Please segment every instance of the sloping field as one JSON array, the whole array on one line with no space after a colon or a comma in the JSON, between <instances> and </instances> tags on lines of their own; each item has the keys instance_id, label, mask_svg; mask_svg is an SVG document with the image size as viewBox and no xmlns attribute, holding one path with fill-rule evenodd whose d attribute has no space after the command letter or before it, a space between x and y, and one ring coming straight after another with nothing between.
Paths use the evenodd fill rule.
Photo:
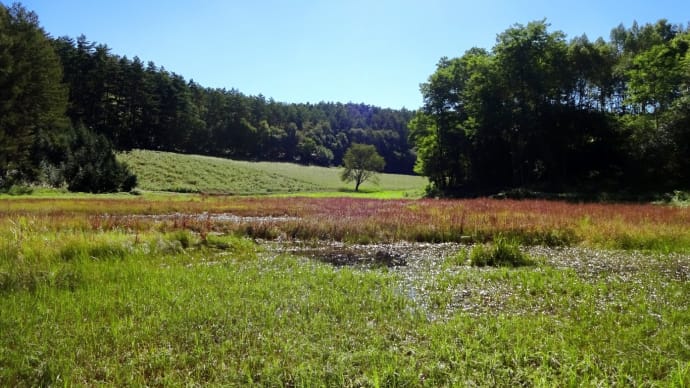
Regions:
<instances>
[{"instance_id":1,"label":"sloping field","mask_svg":"<svg viewBox=\"0 0 690 388\"><path fill-rule=\"evenodd\" d=\"M341 169L312 166L305 166L288 163L234 161L227 159L195 155L187 155L163 152L139 150L118 154L119 160L126 162L137 175L140 189L155 191L194 192L208 192L234 194L252 194L349 191L353 189L353 185L342 182L339 178ZM392 174L379 174L379 185L367 182L361 186L361 190L367 192L378 191L401 191L420 192L428 182L424 177Z\"/></svg>"}]
</instances>

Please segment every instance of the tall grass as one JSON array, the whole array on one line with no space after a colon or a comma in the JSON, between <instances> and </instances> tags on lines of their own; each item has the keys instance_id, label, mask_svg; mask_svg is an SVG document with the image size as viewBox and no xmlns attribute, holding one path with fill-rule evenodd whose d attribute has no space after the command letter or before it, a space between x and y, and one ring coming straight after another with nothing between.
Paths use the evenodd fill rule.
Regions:
<instances>
[{"instance_id":1,"label":"tall grass","mask_svg":"<svg viewBox=\"0 0 690 388\"><path fill-rule=\"evenodd\" d=\"M0 386L65 385L120 385L400 386L633 385L683 386L690 382L688 337L690 284L673 274L641 272L621 277L611 273L588 279L571 270L546 266L491 269L457 267L447 271L421 274L431 304L420 304L401 287L400 274L385 269L361 270L346 267L336 268L303 259L263 252L253 241L238 236L209 234L205 239L187 229L136 231L71 228L65 230L52 226L46 217L15 218L3 224L0 256ZM462 302L467 309L450 308Z\"/></svg>"},{"instance_id":2,"label":"tall grass","mask_svg":"<svg viewBox=\"0 0 690 388\"><path fill-rule=\"evenodd\" d=\"M477 199L471 200L379 200L363 198L319 198L297 197L291 198L196 196L167 200L143 196L119 198L24 198L5 201L0 204L0 223L12 218L28 216L37 218L49 228L66 228L133 231L189 229L199 233L217 232L242 234L257 238L319 239L352 242L400 241L441 242L491 242L495 236L501 235L524 245L564 246L579 245L611 249L648 250L666 253L690 251L690 208L655 205L604 204L584 204L531 200L522 201ZM232 219L213 216L227 214L246 218Z\"/></svg>"},{"instance_id":3,"label":"tall grass","mask_svg":"<svg viewBox=\"0 0 690 388\"><path fill-rule=\"evenodd\" d=\"M19 252L4 249L0 270L3 275L0 291L0 385L84 384L147 385L194 383L282 385L313 381L337 383L364 381L369 371L386 364L390 354L383 345L368 344L366 338L380 337L396 323L405 326L407 318L415 319L404 298L395 294L391 276L346 270L334 271L330 267L308 264L292 258L258 259L256 246L247 240L229 236L213 236L203 243L194 236L178 232L164 235L153 234L137 242L113 232L73 234L67 242L50 232L40 237L52 239L55 246L38 256L36 246L42 242L32 238L12 241L20 245ZM378 362L352 372L345 356ZM343 349L345 353L329 355L329 349ZM379 356L368 358L376 349L383 351Z\"/></svg>"}]
</instances>

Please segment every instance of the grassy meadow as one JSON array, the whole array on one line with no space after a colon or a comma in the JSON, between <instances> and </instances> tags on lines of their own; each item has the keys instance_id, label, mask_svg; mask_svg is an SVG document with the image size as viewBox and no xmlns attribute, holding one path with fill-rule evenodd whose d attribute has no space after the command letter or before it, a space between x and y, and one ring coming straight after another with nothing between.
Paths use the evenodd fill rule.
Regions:
<instances>
[{"instance_id":1,"label":"grassy meadow","mask_svg":"<svg viewBox=\"0 0 690 388\"><path fill-rule=\"evenodd\" d=\"M340 181L340 168L330 168L314 166L305 166L288 163L238 161L213 157L141 150L134 150L129 152L119 154L118 159L127 163L137 175L139 182L138 186L141 190L192 193L235 194L244 195L287 193L309 193L313 196L354 195L365 195L373 193L383 197L398 197L421 196L427 183L424 177L393 174L379 174L379 183L365 182L360 188L362 194L354 192L354 185Z\"/></svg>"},{"instance_id":2,"label":"grassy meadow","mask_svg":"<svg viewBox=\"0 0 690 388\"><path fill-rule=\"evenodd\" d=\"M572 204L563 202L495 200L383 200L360 198L173 196L145 194L141 196L14 197L0 202L0 386L66 385L455 386L689 386L690 377L690 208L653 205ZM495 252L501 241L509 241L508 251L528 257L520 266L472 265L479 252ZM347 258L335 266L329 258Z\"/></svg>"}]
</instances>

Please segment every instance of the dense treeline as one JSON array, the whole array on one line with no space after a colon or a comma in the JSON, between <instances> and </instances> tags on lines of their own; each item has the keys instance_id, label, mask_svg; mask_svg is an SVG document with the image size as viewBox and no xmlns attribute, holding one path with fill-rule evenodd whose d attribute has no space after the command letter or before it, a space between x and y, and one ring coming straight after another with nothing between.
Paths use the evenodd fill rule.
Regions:
<instances>
[{"instance_id":1,"label":"dense treeline","mask_svg":"<svg viewBox=\"0 0 690 388\"><path fill-rule=\"evenodd\" d=\"M136 179L125 166L117 162L110 144L106 138L80 125L72 125L65 114L68 101L68 91L62 83L62 70L59 59L44 31L39 27L37 16L17 4L8 8L0 3L0 190L4 191L20 184L39 181L56 186L66 185L70 190L101 192L131 189L136 183Z\"/></svg>"},{"instance_id":2,"label":"dense treeline","mask_svg":"<svg viewBox=\"0 0 690 388\"><path fill-rule=\"evenodd\" d=\"M64 68L64 79L69 88L70 104L68 114L73 123L79 122L107 136L119 150L138 148L211 155L241 159L283 161L323 165L340 165L345 151L351 143L365 143L375 145L386 160L389 172L412 173L415 157L408 144L407 124L413 115L412 111L385 109L362 104L323 103L313 104L290 104L277 102L262 96L247 96L236 90L207 88L150 62L145 64L137 57L130 59L111 54L107 46L90 42L83 35L76 40L64 37L52 41Z\"/></svg>"},{"instance_id":3,"label":"dense treeline","mask_svg":"<svg viewBox=\"0 0 690 388\"><path fill-rule=\"evenodd\" d=\"M585 35L568 41L562 32L548 32L549 25L543 21L514 26L499 35L492 50L473 48L457 59L441 58L435 72L421 88L424 98L424 107L410 123L411 139L418 152L416 171L429 177L434 190L448 194L478 194L518 188L551 191L660 191L690 188L690 34L687 29L662 20L654 24L626 28L622 25L612 30L610 41L590 41Z\"/></svg>"},{"instance_id":4,"label":"dense treeline","mask_svg":"<svg viewBox=\"0 0 690 388\"><path fill-rule=\"evenodd\" d=\"M97 192L129 189L137 182L126 167L115 160L114 151L138 148L220 156L241 159L283 161L323 165L340 165L345 151L352 143L372 144L385 159L388 172L412 173L415 157L408 143L407 124L413 115L413 111L386 109L363 104L341 103L295 104L280 103L262 96L247 96L236 90L207 88L150 62L145 64L137 57L130 59L112 54L106 45L90 42L83 36L75 40L67 37L52 38L40 27L37 15L16 4L9 7L0 4L0 188L5 190L14 185L35 182L66 186L72 190Z\"/></svg>"}]
</instances>

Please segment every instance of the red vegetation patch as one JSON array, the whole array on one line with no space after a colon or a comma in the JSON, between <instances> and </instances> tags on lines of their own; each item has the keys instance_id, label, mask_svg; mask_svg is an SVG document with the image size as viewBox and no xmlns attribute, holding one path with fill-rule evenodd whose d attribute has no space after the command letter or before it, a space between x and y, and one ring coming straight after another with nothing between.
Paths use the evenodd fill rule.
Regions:
<instances>
[{"instance_id":1,"label":"red vegetation patch","mask_svg":"<svg viewBox=\"0 0 690 388\"><path fill-rule=\"evenodd\" d=\"M203 233L212 231L245 234L253 237L270 239L331 240L366 243L403 241L452 242L488 241L499 235L515 238L524 244L557 246L580 244L612 248L664 250L669 251L690 250L690 209L646 204L580 204L541 200L504 200L482 199L456 200L387 200L344 198L324 198L200 197L191 201L132 199L41 199L13 200L0 212L2 218L32 214L55 218L53 225L60 225L60 218L73 223L82 218L89 228L139 230L154 228L161 230L188 229ZM137 215L167 215L147 218Z\"/></svg>"}]
</instances>

